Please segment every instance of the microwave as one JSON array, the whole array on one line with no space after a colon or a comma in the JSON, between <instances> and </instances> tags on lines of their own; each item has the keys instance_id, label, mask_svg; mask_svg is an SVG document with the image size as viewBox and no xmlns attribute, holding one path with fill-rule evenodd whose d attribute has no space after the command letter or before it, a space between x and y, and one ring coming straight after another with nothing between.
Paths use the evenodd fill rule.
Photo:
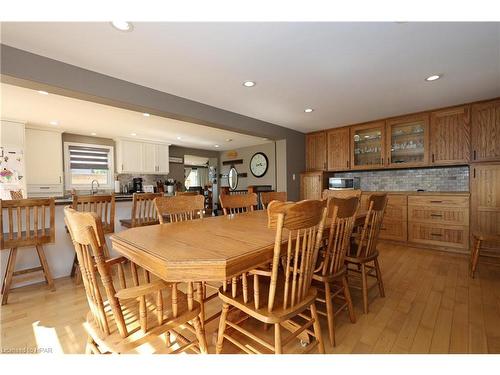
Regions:
<instances>
[{"instance_id":1,"label":"microwave","mask_svg":"<svg viewBox=\"0 0 500 375\"><path fill-rule=\"evenodd\" d=\"M360 189L360 179L359 177L347 178L342 178L332 177L330 178L329 179L329 185L328 185L330 190L339 190Z\"/></svg>"}]
</instances>

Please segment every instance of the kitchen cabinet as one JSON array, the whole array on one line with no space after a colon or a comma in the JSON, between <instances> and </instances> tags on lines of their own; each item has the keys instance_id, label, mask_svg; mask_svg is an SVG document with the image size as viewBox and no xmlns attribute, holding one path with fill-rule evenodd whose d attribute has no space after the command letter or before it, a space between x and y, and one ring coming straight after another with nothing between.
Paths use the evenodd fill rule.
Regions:
<instances>
[{"instance_id":1,"label":"kitchen cabinet","mask_svg":"<svg viewBox=\"0 0 500 375\"><path fill-rule=\"evenodd\" d=\"M388 199L383 221L379 235L380 239L407 242L407 196L403 194L387 194ZM374 192L366 192L362 193L360 205L362 210L368 210L368 202L369 196Z\"/></svg>"},{"instance_id":2,"label":"kitchen cabinet","mask_svg":"<svg viewBox=\"0 0 500 375\"><path fill-rule=\"evenodd\" d=\"M470 176L471 180L471 223L473 231L488 234L500 235L500 162L493 164L479 164L471 166ZM500 244L494 243L483 242L482 247L489 250L496 250L496 255L499 255L499 251Z\"/></svg>"},{"instance_id":3,"label":"kitchen cabinet","mask_svg":"<svg viewBox=\"0 0 500 375\"><path fill-rule=\"evenodd\" d=\"M162 174L168 174L169 170L169 160L168 145L165 144L119 139L116 140L117 156L117 172L122 173Z\"/></svg>"},{"instance_id":4,"label":"kitchen cabinet","mask_svg":"<svg viewBox=\"0 0 500 375\"><path fill-rule=\"evenodd\" d=\"M430 143L431 163L434 165L459 164L467 164L470 160L470 106L461 106L448 109L432 112L430 116Z\"/></svg>"},{"instance_id":5,"label":"kitchen cabinet","mask_svg":"<svg viewBox=\"0 0 500 375\"><path fill-rule=\"evenodd\" d=\"M62 136L60 131L27 128L25 134L25 162L27 185L28 197L63 196L63 159Z\"/></svg>"},{"instance_id":6,"label":"kitchen cabinet","mask_svg":"<svg viewBox=\"0 0 500 375\"><path fill-rule=\"evenodd\" d=\"M469 198L468 194L460 195L447 195L437 194L424 196L412 195L408 196L408 240L413 243L422 244L445 249L451 249L456 251L465 252L469 247Z\"/></svg>"},{"instance_id":7,"label":"kitchen cabinet","mask_svg":"<svg viewBox=\"0 0 500 375\"><path fill-rule=\"evenodd\" d=\"M349 170L350 166L350 130L347 126L343 128L330 130L326 132L327 142L327 169L330 171L336 171Z\"/></svg>"},{"instance_id":8,"label":"kitchen cabinet","mask_svg":"<svg viewBox=\"0 0 500 375\"><path fill-rule=\"evenodd\" d=\"M496 161L500 161L500 100L489 101L489 102L473 104L472 109L472 161L475 162Z\"/></svg>"},{"instance_id":9,"label":"kitchen cabinet","mask_svg":"<svg viewBox=\"0 0 500 375\"><path fill-rule=\"evenodd\" d=\"M1 120L0 135L0 146L5 146L12 147L24 150L25 142L25 124L21 122L11 121L5 120Z\"/></svg>"},{"instance_id":10,"label":"kitchen cabinet","mask_svg":"<svg viewBox=\"0 0 500 375\"><path fill-rule=\"evenodd\" d=\"M385 143L385 122L383 121L376 122L360 125L355 125L350 128L350 134L351 140L350 144L351 160L351 169L375 169L384 167Z\"/></svg>"},{"instance_id":11,"label":"kitchen cabinet","mask_svg":"<svg viewBox=\"0 0 500 375\"><path fill-rule=\"evenodd\" d=\"M315 199L317 200L321 199L321 195L324 188L326 188L324 173L319 171L320 172L311 172L301 173L300 178L300 200L309 199Z\"/></svg>"},{"instance_id":12,"label":"kitchen cabinet","mask_svg":"<svg viewBox=\"0 0 500 375\"><path fill-rule=\"evenodd\" d=\"M429 114L414 115L393 118L386 121L386 145L387 149L386 160L386 166L393 167L413 167L424 166L429 163Z\"/></svg>"},{"instance_id":13,"label":"kitchen cabinet","mask_svg":"<svg viewBox=\"0 0 500 375\"><path fill-rule=\"evenodd\" d=\"M317 132L317 133L306 134L306 170L311 171L326 170L327 166L327 149L326 132Z\"/></svg>"}]
</instances>

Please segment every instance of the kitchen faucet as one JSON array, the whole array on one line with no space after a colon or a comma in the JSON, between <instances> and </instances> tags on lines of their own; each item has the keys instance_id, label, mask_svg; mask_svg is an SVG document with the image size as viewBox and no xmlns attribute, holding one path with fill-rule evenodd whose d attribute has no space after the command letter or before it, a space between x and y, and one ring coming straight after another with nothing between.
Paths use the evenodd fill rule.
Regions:
<instances>
[{"instance_id":1,"label":"kitchen faucet","mask_svg":"<svg viewBox=\"0 0 500 375\"><path fill-rule=\"evenodd\" d=\"M94 180L91 181L91 195L93 195L99 192L98 191L99 186L100 186L98 181L94 179ZM97 188L95 192L94 191L94 181L97 185Z\"/></svg>"}]
</instances>

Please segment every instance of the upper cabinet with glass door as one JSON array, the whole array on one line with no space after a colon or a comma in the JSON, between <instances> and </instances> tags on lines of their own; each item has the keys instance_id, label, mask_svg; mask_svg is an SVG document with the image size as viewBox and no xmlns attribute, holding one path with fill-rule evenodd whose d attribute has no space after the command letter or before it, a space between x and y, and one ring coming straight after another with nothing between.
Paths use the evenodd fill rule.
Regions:
<instances>
[{"instance_id":1,"label":"upper cabinet with glass door","mask_svg":"<svg viewBox=\"0 0 500 375\"><path fill-rule=\"evenodd\" d=\"M384 140L385 134L385 125L384 121L380 121L361 125L351 126L351 169L372 169L381 168L384 166L385 144Z\"/></svg>"},{"instance_id":2,"label":"upper cabinet with glass door","mask_svg":"<svg viewBox=\"0 0 500 375\"><path fill-rule=\"evenodd\" d=\"M387 134L387 160L386 165L393 167L421 166L429 164L429 118L428 114L415 115L389 119L386 126Z\"/></svg>"}]
</instances>

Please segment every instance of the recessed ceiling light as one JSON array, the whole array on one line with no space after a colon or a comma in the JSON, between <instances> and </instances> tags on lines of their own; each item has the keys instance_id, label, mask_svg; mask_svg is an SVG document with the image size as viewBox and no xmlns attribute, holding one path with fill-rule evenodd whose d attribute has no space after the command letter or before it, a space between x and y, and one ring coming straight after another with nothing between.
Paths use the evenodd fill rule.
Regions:
<instances>
[{"instance_id":1,"label":"recessed ceiling light","mask_svg":"<svg viewBox=\"0 0 500 375\"><path fill-rule=\"evenodd\" d=\"M246 81L242 84L246 87L252 87L256 85L256 82L252 81Z\"/></svg>"},{"instance_id":2,"label":"recessed ceiling light","mask_svg":"<svg viewBox=\"0 0 500 375\"><path fill-rule=\"evenodd\" d=\"M177 140L181 140L183 138L179 136L176 137Z\"/></svg>"},{"instance_id":3,"label":"recessed ceiling light","mask_svg":"<svg viewBox=\"0 0 500 375\"><path fill-rule=\"evenodd\" d=\"M218 148L221 147L217 144L213 146L216 148Z\"/></svg>"},{"instance_id":4,"label":"recessed ceiling light","mask_svg":"<svg viewBox=\"0 0 500 375\"><path fill-rule=\"evenodd\" d=\"M143 116L146 117L150 117L150 114L148 113L143 113Z\"/></svg>"},{"instance_id":5,"label":"recessed ceiling light","mask_svg":"<svg viewBox=\"0 0 500 375\"><path fill-rule=\"evenodd\" d=\"M304 109L305 114L306 113L310 113L314 111L315 110L311 108L308 108Z\"/></svg>"},{"instance_id":6,"label":"recessed ceiling light","mask_svg":"<svg viewBox=\"0 0 500 375\"><path fill-rule=\"evenodd\" d=\"M44 95L48 95L49 93L46 91L40 90L36 91L40 94Z\"/></svg>"},{"instance_id":7,"label":"recessed ceiling light","mask_svg":"<svg viewBox=\"0 0 500 375\"><path fill-rule=\"evenodd\" d=\"M432 75L428 77L427 76L426 81L434 81L440 79L442 75Z\"/></svg>"},{"instance_id":8,"label":"recessed ceiling light","mask_svg":"<svg viewBox=\"0 0 500 375\"><path fill-rule=\"evenodd\" d=\"M268 141L270 139L268 138L263 138L264 141Z\"/></svg>"},{"instance_id":9,"label":"recessed ceiling light","mask_svg":"<svg viewBox=\"0 0 500 375\"><path fill-rule=\"evenodd\" d=\"M130 133L131 136L136 136L138 134L134 133Z\"/></svg>"},{"instance_id":10,"label":"recessed ceiling light","mask_svg":"<svg viewBox=\"0 0 500 375\"><path fill-rule=\"evenodd\" d=\"M228 139L227 137L226 142L230 142L234 139L229 138Z\"/></svg>"},{"instance_id":11,"label":"recessed ceiling light","mask_svg":"<svg viewBox=\"0 0 500 375\"><path fill-rule=\"evenodd\" d=\"M57 120L53 120L49 122L51 126L52 125L57 126L59 124Z\"/></svg>"},{"instance_id":12,"label":"recessed ceiling light","mask_svg":"<svg viewBox=\"0 0 500 375\"><path fill-rule=\"evenodd\" d=\"M98 134L94 132L91 133L92 136L96 136Z\"/></svg>"},{"instance_id":13,"label":"recessed ceiling light","mask_svg":"<svg viewBox=\"0 0 500 375\"><path fill-rule=\"evenodd\" d=\"M120 31L131 31L133 30L133 26L131 22L123 21L112 21L111 23L113 27Z\"/></svg>"}]
</instances>

